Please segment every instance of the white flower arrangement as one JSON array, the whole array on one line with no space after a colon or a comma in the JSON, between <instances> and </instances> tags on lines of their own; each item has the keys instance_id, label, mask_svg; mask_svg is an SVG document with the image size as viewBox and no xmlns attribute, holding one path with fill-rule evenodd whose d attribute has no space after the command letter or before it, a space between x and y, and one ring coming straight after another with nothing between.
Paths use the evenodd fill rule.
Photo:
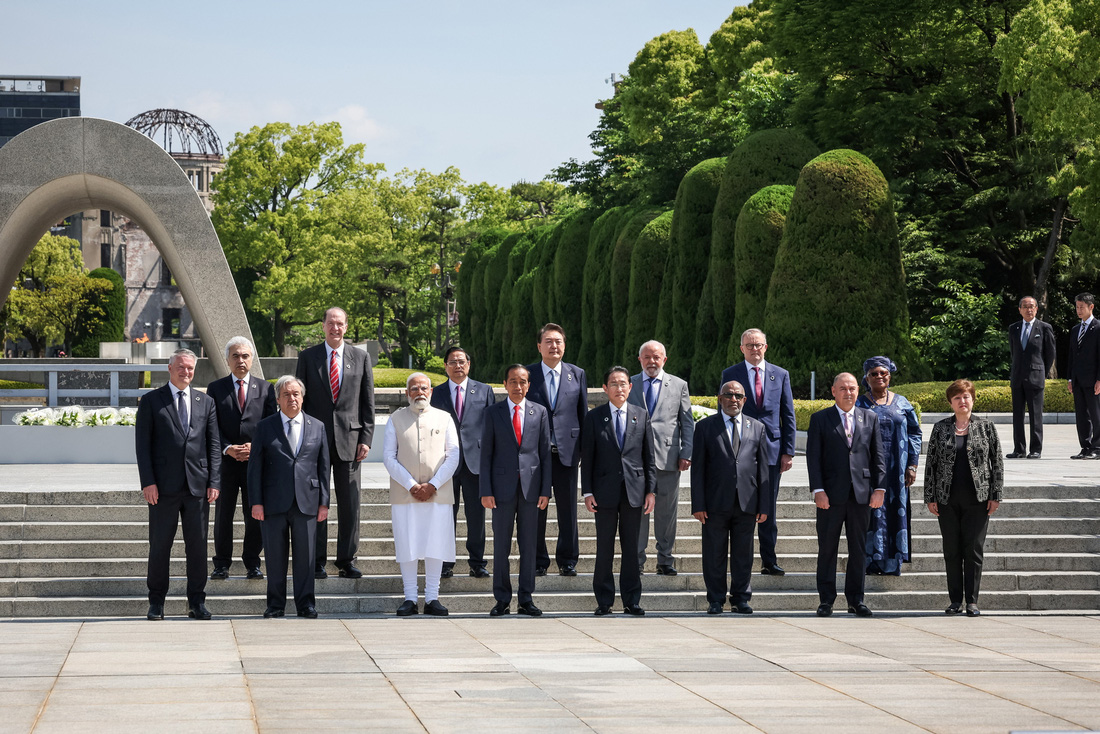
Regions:
<instances>
[{"instance_id":1,"label":"white flower arrangement","mask_svg":"<svg viewBox=\"0 0 1100 734\"><path fill-rule=\"evenodd\" d=\"M77 405L63 408L48 408L34 409L17 413L13 419L15 425L28 426L61 426L72 427L95 426L131 426L135 424L136 408L84 408Z\"/></svg>"},{"instance_id":2,"label":"white flower arrangement","mask_svg":"<svg viewBox=\"0 0 1100 734\"><path fill-rule=\"evenodd\" d=\"M691 405L693 417L693 419L697 422L707 417L715 414L718 411L704 406L695 405Z\"/></svg>"}]
</instances>

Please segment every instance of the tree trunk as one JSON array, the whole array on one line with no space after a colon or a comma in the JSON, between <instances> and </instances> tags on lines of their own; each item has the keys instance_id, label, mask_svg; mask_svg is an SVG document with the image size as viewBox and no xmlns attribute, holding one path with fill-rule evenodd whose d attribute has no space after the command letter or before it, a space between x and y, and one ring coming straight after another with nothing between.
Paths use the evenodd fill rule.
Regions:
<instances>
[{"instance_id":1,"label":"tree trunk","mask_svg":"<svg viewBox=\"0 0 1100 734\"><path fill-rule=\"evenodd\" d=\"M391 358L391 351L387 342L384 337L385 301L380 291L377 295L378 307L378 315L377 338L382 349L388 359Z\"/></svg>"},{"instance_id":2,"label":"tree trunk","mask_svg":"<svg viewBox=\"0 0 1100 734\"><path fill-rule=\"evenodd\" d=\"M285 340L288 328L279 311L276 311L273 316L273 336L276 353L280 357L284 356Z\"/></svg>"},{"instance_id":3,"label":"tree trunk","mask_svg":"<svg viewBox=\"0 0 1100 734\"><path fill-rule=\"evenodd\" d=\"M1043 260L1037 276L1034 295L1038 306L1038 317L1043 318L1047 304L1048 292L1047 287L1050 273L1062 234L1068 200L1064 197L1059 197L1055 203L1051 230Z\"/></svg>"}]
</instances>

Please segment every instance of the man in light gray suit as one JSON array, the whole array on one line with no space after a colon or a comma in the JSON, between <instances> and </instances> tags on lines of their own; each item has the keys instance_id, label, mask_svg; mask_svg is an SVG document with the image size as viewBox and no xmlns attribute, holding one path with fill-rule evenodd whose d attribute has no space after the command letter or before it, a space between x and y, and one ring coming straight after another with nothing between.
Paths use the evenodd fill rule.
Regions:
<instances>
[{"instance_id":1,"label":"man in light gray suit","mask_svg":"<svg viewBox=\"0 0 1100 734\"><path fill-rule=\"evenodd\" d=\"M677 508L679 493L680 472L690 469L695 424L691 409L688 385L684 380L662 371L667 359L665 347L658 341L650 340L639 348L639 359L643 372L632 377L628 402L645 408L650 416L650 428L657 479L656 505L653 512L657 554L657 573L661 575L677 575L673 553L676 536ZM649 536L649 515L643 514L639 536L638 564L641 571L644 567Z\"/></svg>"}]
</instances>

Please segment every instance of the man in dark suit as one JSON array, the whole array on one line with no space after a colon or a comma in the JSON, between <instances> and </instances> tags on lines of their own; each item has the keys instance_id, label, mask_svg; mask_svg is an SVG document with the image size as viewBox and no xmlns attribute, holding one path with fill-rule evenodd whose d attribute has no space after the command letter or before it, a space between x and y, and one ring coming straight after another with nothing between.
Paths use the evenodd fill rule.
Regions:
<instances>
[{"instance_id":1,"label":"man in dark suit","mask_svg":"<svg viewBox=\"0 0 1100 734\"><path fill-rule=\"evenodd\" d=\"M1082 321L1072 329L1069 347L1067 373L1068 378L1067 389L1073 394L1074 400L1076 425L1081 449L1072 459L1100 459L1100 325L1094 317L1095 297L1089 293L1080 293L1075 298L1076 314Z\"/></svg>"},{"instance_id":2,"label":"man in dark suit","mask_svg":"<svg viewBox=\"0 0 1100 734\"><path fill-rule=\"evenodd\" d=\"M181 524L185 547L189 617L204 620L212 618L204 603L207 566L208 507L218 498L220 483L221 446L213 400L190 387L197 359L193 351L182 349L176 351L169 360L169 383L146 394L139 403L135 422L136 458L144 498L149 505L149 555L147 581L150 602L147 619L163 620L165 599L169 588L169 565L177 524Z\"/></svg>"},{"instance_id":3,"label":"man in dark suit","mask_svg":"<svg viewBox=\"0 0 1100 734\"><path fill-rule=\"evenodd\" d=\"M865 558L864 546L871 509L881 507L885 496L886 469L877 416L873 411L855 407L859 389L857 379L849 373L841 373L835 378L831 389L836 405L812 414L807 437L806 458L810 485L817 510L816 524L819 547L817 563L817 587L820 601L817 616L830 616L837 595L836 580L837 557L842 526L846 530L848 557L846 569L845 592L849 612L862 617L873 616L864 602Z\"/></svg>"},{"instance_id":4,"label":"man in dark suit","mask_svg":"<svg viewBox=\"0 0 1100 734\"><path fill-rule=\"evenodd\" d=\"M366 457L372 442L375 422L373 376L369 357L365 352L345 344L344 337L347 327L347 314L342 308L334 307L326 311L323 324L326 342L306 349L299 355L295 375L303 383L305 392L304 412L323 422L327 435L338 514L338 525L335 563L341 577L358 578L363 574L354 564L359 542L360 508L360 462ZM318 522L315 578L327 578L327 521Z\"/></svg>"},{"instance_id":5,"label":"man in dark suit","mask_svg":"<svg viewBox=\"0 0 1100 734\"><path fill-rule=\"evenodd\" d=\"M536 537L539 513L547 508L551 489L550 432L547 410L526 398L529 386L527 369L521 365L512 365L506 371L504 383L509 398L486 408L483 427L480 484L481 502L485 508L493 510L492 517L494 556L493 591L496 602L489 615L494 617L509 614L512 595L509 558L514 528L520 557L517 613L539 617L543 612L532 602L535 574Z\"/></svg>"},{"instance_id":6,"label":"man in dark suit","mask_svg":"<svg viewBox=\"0 0 1100 734\"><path fill-rule=\"evenodd\" d=\"M726 565L730 570L729 599L732 611L751 615L751 579L753 555L753 539L757 525L765 521L772 506L770 471L767 453L767 435L763 424L741 412L746 399L746 390L737 380L723 384L718 396L720 412L701 421L696 427L691 468L691 508L693 516L702 523L702 557L704 581L707 589L708 614L722 614L727 589Z\"/></svg>"},{"instance_id":7,"label":"man in dark suit","mask_svg":"<svg viewBox=\"0 0 1100 734\"><path fill-rule=\"evenodd\" d=\"M720 381L721 385L733 380L745 386L747 397L743 410L744 414L764 424L767 434L767 453L770 466L771 506L766 514L768 519L758 525L762 574L784 576L784 570L778 565L776 549L778 531L776 514L780 474L792 468L795 449L796 428L793 398L788 371L764 361L764 356L768 347L765 334L759 329L751 328L742 333L740 348L746 359L724 370Z\"/></svg>"},{"instance_id":8,"label":"man in dark suit","mask_svg":"<svg viewBox=\"0 0 1100 734\"><path fill-rule=\"evenodd\" d=\"M250 376L255 350L250 341L242 336L236 336L227 343L225 350L231 374L211 382L207 388L207 395L214 400L222 443L221 490L215 507L213 572L210 579L227 579L232 560L234 519L239 493L243 507L244 533L242 558L248 579L263 579L260 563L262 540L260 524L252 516L247 491L247 469L252 436L258 422L276 412L275 394L269 382Z\"/></svg>"},{"instance_id":9,"label":"man in dark suit","mask_svg":"<svg viewBox=\"0 0 1100 734\"><path fill-rule=\"evenodd\" d=\"M616 529L619 535L621 552L619 585L625 613L634 616L645 615L640 603L641 589L640 571L632 558L637 548L642 516L653 511L656 494L656 476L648 413L645 408L626 403L631 387L629 371L616 365L605 374L603 388L610 402L586 414L582 435L581 486L586 509L595 514L597 544L593 588L597 603L596 616L610 615L615 593L613 570Z\"/></svg>"},{"instance_id":10,"label":"man in dark suit","mask_svg":"<svg viewBox=\"0 0 1100 734\"><path fill-rule=\"evenodd\" d=\"M668 358L664 345L652 339L638 349L642 372L631 377L632 387L627 401L647 410L656 471L657 490L654 509L652 513L656 546L658 575L677 575L673 551L675 546L681 473L690 467L695 423L692 411L688 386L685 381L662 370ZM639 570L644 566L649 537L649 514L642 514L639 538L638 560Z\"/></svg>"},{"instance_id":11,"label":"man in dark suit","mask_svg":"<svg viewBox=\"0 0 1100 734\"><path fill-rule=\"evenodd\" d=\"M1008 328L1011 359L1010 384L1012 395L1014 447L1012 453L1007 454L1006 458L1022 458L1037 459L1041 457L1043 434L1043 404L1046 378L1054 364L1055 356L1055 341L1053 329L1050 324L1037 319L1037 300L1027 295L1019 301L1019 311L1023 319ZM1029 414L1031 450L1028 454L1024 426L1024 413L1025 403Z\"/></svg>"},{"instance_id":12,"label":"man in dark suit","mask_svg":"<svg viewBox=\"0 0 1100 734\"><path fill-rule=\"evenodd\" d=\"M261 523L268 573L266 618L283 617L286 604L288 555L292 545L294 558L293 581L295 607L299 617L317 618L314 573L317 523L327 520L329 499L329 455L325 428L320 421L302 412L304 389L301 382L293 376L282 376L275 385L279 412L261 421L253 437L252 456L248 463L247 482L252 517Z\"/></svg>"},{"instance_id":13,"label":"man in dark suit","mask_svg":"<svg viewBox=\"0 0 1100 734\"><path fill-rule=\"evenodd\" d=\"M549 322L539 331L537 345L542 361L527 366L530 381L529 400L545 407L549 415L553 491L558 527L558 535L555 556L560 575L576 576L575 566L579 558L579 539L577 523L577 474L580 457L582 423L588 410L586 377L583 369L563 361L565 340L563 327ZM547 511L539 512L536 569L536 575L545 575L550 563L546 540Z\"/></svg>"},{"instance_id":14,"label":"man in dark suit","mask_svg":"<svg viewBox=\"0 0 1100 734\"><path fill-rule=\"evenodd\" d=\"M446 351L445 363L449 381L431 391L430 406L449 412L458 429L460 448L460 461L458 469L452 478L455 490L454 514L456 529L460 503L464 503L467 529L466 545L471 577L488 578L485 557L485 508L481 505L479 478L481 454L481 436L485 409L496 401L491 386L468 378L472 360L463 348L455 346ZM442 577L453 576L453 563L444 562Z\"/></svg>"}]
</instances>

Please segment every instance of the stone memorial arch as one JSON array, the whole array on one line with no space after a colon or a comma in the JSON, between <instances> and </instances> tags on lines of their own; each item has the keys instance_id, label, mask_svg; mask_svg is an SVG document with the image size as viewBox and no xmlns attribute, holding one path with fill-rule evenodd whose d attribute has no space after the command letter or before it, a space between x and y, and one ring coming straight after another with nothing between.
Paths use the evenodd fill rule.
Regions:
<instances>
[{"instance_id":1,"label":"stone memorial arch","mask_svg":"<svg viewBox=\"0 0 1100 734\"><path fill-rule=\"evenodd\" d=\"M11 285L38 240L52 225L74 212L92 209L116 210L139 224L150 236L174 276L211 363L220 376L230 373L224 357L224 343L237 334L252 338L244 309L220 244L204 205L178 163L150 138L126 126L105 120L81 117L52 120L28 129L0 148L0 306L5 301ZM255 360L252 373L262 377L259 358Z\"/></svg>"}]
</instances>

